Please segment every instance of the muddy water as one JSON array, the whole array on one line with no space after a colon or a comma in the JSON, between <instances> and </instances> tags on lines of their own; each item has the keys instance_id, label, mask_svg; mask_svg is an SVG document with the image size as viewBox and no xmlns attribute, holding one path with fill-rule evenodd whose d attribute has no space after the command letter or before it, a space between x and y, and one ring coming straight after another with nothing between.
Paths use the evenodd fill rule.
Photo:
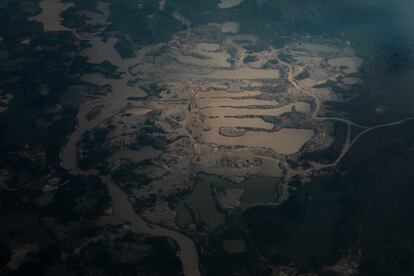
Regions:
<instances>
[{"instance_id":1,"label":"muddy water","mask_svg":"<svg viewBox=\"0 0 414 276\"><path fill-rule=\"evenodd\" d=\"M98 37L91 37L89 42L92 46L80 54L87 57L90 63L100 63L104 61L108 61L118 67L119 72L124 72L122 79L108 79L100 74L87 74L82 76L83 80L99 85L103 85L110 84L112 91L111 96L105 99L95 100L88 103L81 107L77 115L78 124L77 128L70 136L66 145L61 151L62 166L74 174L80 174L85 175L94 174L94 171L84 171L79 168L77 164L77 144L84 132L92 129L112 116L128 104L128 97L143 97L147 95L141 90L128 85L128 80L133 77L127 72L129 67L140 62L145 54L145 50L137 58L129 59L122 59L113 47L117 39L111 38L105 41ZM198 252L192 240L181 233L157 226L148 224L138 215L134 211L125 193L109 178L103 179L107 184L113 200L115 209L115 216L103 219L107 223L131 221L131 230L141 233L145 233L150 235L170 237L177 242L180 251L179 255L183 265L183 270L185 275L200 275L199 269ZM112 158L122 158L127 157L134 158L150 158L160 153L150 150L143 152L122 151ZM87 114L96 107L104 104L104 107L97 117L89 121L87 119Z\"/></svg>"},{"instance_id":2,"label":"muddy water","mask_svg":"<svg viewBox=\"0 0 414 276\"><path fill-rule=\"evenodd\" d=\"M183 271L186 276L196 276L200 275L198 264L198 252L192 240L186 236L178 232L154 225L147 224L140 216L136 214L127 196L110 178L106 178L105 180L108 186L108 189L114 202L114 216L102 218L99 222L101 225L110 224L120 224L130 222L130 228L132 231L151 235L171 238L176 241L179 247L179 256L183 264Z\"/></svg>"},{"instance_id":3,"label":"muddy water","mask_svg":"<svg viewBox=\"0 0 414 276\"><path fill-rule=\"evenodd\" d=\"M233 70L217 70L211 73L206 75L207 78L216 79L243 79L247 80L252 79L274 79L279 78L279 71L277 70L265 69L256 69L244 67L245 68L240 68Z\"/></svg>"},{"instance_id":4,"label":"muddy water","mask_svg":"<svg viewBox=\"0 0 414 276\"><path fill-rule=\"evenodd\" d=\"M218 91L205 91L207 92L202 92L197 95L201 98L219 98L217 97L224 98L228 98L245 97L249 97L258 96L262 94L262 92L258 91L248 91L238 92Z\"/></svg>"},{"instance_id":5,"label":"muddy water","mask_svg":"<svg viewBox=\"0 0 414 276\"><path fill-rule=\"evenodd\" d=\"M92 101L81 107L77 115L78 127L70 136L67 144L62 151L62 165L74 173L83 173L77 166L77 143L84 132L92 129L107 119L126 106L128 102L127 97L145 97L146 93L138 88L129 86L127 73L125 73L124 78L120 79L106 79L103 75L95 73L96 74L86 74L81 77L82 80L98 85L111 85L112 95L106 99ZM134 59L125 59L124 61L113 47L117 39L109 39L105 43L100 37L91 37L89 42L92 46L81 52L81 55L88 57L88 61L92 63L100 63L107 60L117 67L120 72L127 72L129 66L139 61L138 58ZM93 109L102 104L105 104L100 113L92 120L88 121L86 115Z\"/></svg>"},{"instance_id":6,"label":"muddy water","mask_svg":"<svg viewBox=\"0 0 414 276\"><path fill-rule=\"evenodd\" d=\"M285 128L275 132L269 132L247 131L243 136L237 137L227 137L220 135L220 133L216 131L210 131L204 132L202 139L206 142L230 146L238 146L236 145L251 147L269 148L280 154L292 154L298 152L304 144L312 138L314 134L314 130L302 129L289 129Z\"/></svg>"},{"instance_id":7,"label":"muddy water","mask_svg":"<svg viewBox=\"0 0 414 276\"><path fill-rule=\"evenodd\" d=\"M74 5L73 3L63 3L58 0L42 0L39 5L42 11L39 15L29 18L30 21L36 21L40 22L43 26L44 31L59 31L70 30L60 24L62 23L61 13Z\"/></svg>"},{"instance_id":8,"label":"muddy water","mask_svg":"<svg viewBox=\"0 0 414 276\"><path fill-rule=\"evenodd\" d=\"M236 107L251 106L275 106L279 103L275 101L266 100L248 99L242 99L220 98L201 98L199 102L202 107L223 107L232 106Z\"/></svg>"},{"instance_id":9,"label":"muddy water","mask_svg":"<svg viewBox=\"0 0 414 276\"><path fill-rule=\"evenodd\" d=\"M193 53L201 56L204 58L199 58L195 56L189 55L179 55L177 58L178 61L182 63L209 67L228 68L232 65L226 61L231 57L228 53L223 51L219 51L221 45L214 43L200 43L189 53Z\"/></svg>"},{"instance_id":10,"label":"muddy water","mask_svg":"<svg viewBox=\"0 0 414 276\"><path fill-rule=\"evenodd\" d=\"M81 108L77 116L78 122L78 127L69 138L68 144L62 149L62 165L72 173L86 175L95 173L91 171L83 171L78 168L76 158L77 144L83 133L94 128L100 123L107 119L124 107L129 102L126 98L130 95L135 96L146 96L139 89L129 86L127 82L133 77L128 72L129 67L142 61L143 56L131 59L122 59L113 47L117 39L111 38L105 41L98 37L90 37L91 48L85 50L81 54L88 57L90 63L100 63L106 60L118 67L119 71L124 72L123 79L108 79L98 74L90 74L82 76L82 79L100 85L109 84L113 90L110 98L90 102ZM107 184L114 203L114 216L103 218L99 223L120 223L130 221L131 230L152 235L170 237L176 241L180 250L179 255L182 261L185 275L199 275L199 263L197 250L192 240L181 233L154 225L147 224L140 216L136 214L128 199L127 195L109 178L103 179ZM271 148L277 148L276 151L283 153L283 150L294 151L302 145L304 135L298 132L307 130L293 130L294 134L282 129L278 133L256 132L248 132L240 139L236 139L237 143L258 146L269 143ZM280 73L276 70L266 70L247 68L241 68L234 70L217 70L201 77L216 79L265 79L278 78ZM223 57L226 53L214 52L218 49L209 48L204 46L202 52L212 60ZM98 105L105 105L101 113L91 121L86 120L86 115ZM240 4L240 0L234 1L224 1L233 5ZM301 138L296 141L291 137L296 135ZM61 10L55 10L58 19ZM232 138L226 142L232 144L235 140ZM56 1L44 0L48 3L56 3ZM44 30L51 29L46 24ZM277 141L276 145L271 145Z\"/></svg>"},{"instance_id":11,"label":"muddy water","mask_svg":"<svg viewBox=\"0 0 414 276\"><path fill-rule=\"evenodd\" d=\"M209 119L206 124L207 126L212 128L213 129L207 133L218 133L221 127L241 127L260 128L264 129L271 130L273 129L273 125L272 123L268 123L259 118L216 118L212 119ZM209 135L206 133L205 139L211 139L206 137Z\"/></svg>"},{"instance_id":12,"label":"muddy water","mask_svg":"<svg viewBox=\"0 0 414 276\"><path fill-rule=\"evenodd\" d=\"M119 54L114 48L114 46L117 42L117 38L110 37L107 41L103 41L102 38L95 36L89 38L89 42L91 45L91 47L85 49L79 54L88 58L88 63L101 63L105 61L110 61L114 65L119 67L122 72L127 63Z\"/></svg>"},{"instance_id":13,"label":"muddy water","mask_svg":"<svg viewBox=\"0 0 414 276\"><path fill-rule=\"evenodd\" d=\"M309 103L301 102L293 103L277 108L253 109L249 108L220 107L216 107L204 108L203 113L207 116L218 116L222 117L229 116L279 116L285 113L291 112L293 107L297 112L305 112L303 113L311 112L311 107Z\"/></svg>"},{"instance_id":14,"label":"muddy water","mask_svg":"<svg viewBox=\"0 0 414 276\"><path fill-rule=\"evenodd\" d=\"M241 4L242 0L220 0L220 3L218 5L220 9L225 9L234 7L240 5L240 2Z\"/></svg>"},{"instance_id":15,"label":"muddy water","mask_svg":"<svg viewBox=\"0 0 414 276\"><path fill-rule=\"evenodd\" d=\"M134 98L139 97L137 98L142 98L146 96L146 94L144 91L137 87L130 86L125 79L106 79L103 75L95 73L96 74L86 74L81 77L82 80L101 86L106 85L110 85L113 93L112 94L110 102L103 111L103 116L108 117L109 113L112 112L118 111L124 107L125 107L128 102L128 98L132 97Z\"/></svg>"},{"instance_id":16,"label":"muddy water","mask_svg":"<svg viewBox=\"0 0 414 276\"><path fill-rule=\"evenodd\" d=\"M299 129L282 129L277 132L253 131L246 131L242 136L234 137L227 137L220 134L221 127L245 127L261 129L271 131L273 128L273 124L265 122L260 118L233 118L227 116L255 116L266 115L277 116L294 110L302 112L311 112L311 104L303 102L293 103L281 107L277 107L278 103L275 101L252 99L241 99L214 97L209 98L204 95L219 96L233 93L228 93L212 91L198 94L204 96L199 99L205 118L205 130L202 136L202 141L212 143L231 146L263 147L272 149L276 152L282 154L292 154L298 152L301 148L313 135L313 130ZM245 108L251 106L262 106L267 108ZM249 93L255 92L247 92L235 93L233 94Z\"/></svg>"},{"instance_id":17,"label":"muddy water","mask_svg":"<svg viewBox=\"0 0 414 276\"><path fill-rule=\"evenodd\" d=\"M222 26L222 32L227 33L238 33L240 29L239 23L237 22L225 22Z\"/></svg>"}]
</instances>

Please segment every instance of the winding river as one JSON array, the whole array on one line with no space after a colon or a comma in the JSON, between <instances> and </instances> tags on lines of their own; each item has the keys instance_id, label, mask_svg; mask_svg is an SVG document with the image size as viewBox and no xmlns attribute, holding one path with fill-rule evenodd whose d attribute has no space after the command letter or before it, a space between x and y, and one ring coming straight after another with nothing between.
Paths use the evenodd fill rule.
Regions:
<instances>
[{"instance_id":1,"label":"winding river","mask_svg":"<svg viewBox=\"0 0 414 276\"><path fill-rule=\"evenodd\" d=\"M77 162L77 145L83 133L94 128L98 125L107 120L126 105L130 96L141 97L146 95L138 88L134 89L127 84L129 77L128 68L131 64L138 63L145 55L145 50L141 51L137 58L125 60L119 57L118 53L114 49L112 39L105 43L94 37L90 42L96 41L92 48L99 46L101 53L109 53L101 56L102 60L94 55L95 51L86 50L82 55L88 55L91 61L98 62L107 60L117 67L121 72L125 72L124 78L120 79L106 79L99 75L92 75L84 76L84 80L89 80L94 83L99 85L110 84L112 88L112 95L104 99L94 100L83 105L80 109L77 115L77 120L78 124L76 130L69 136L67 144L63 148L61 154L61 165L73 174L80 175L96 175L96 172L92 170L83 170L78 167ZM110 177L103 177L114 203L114 216L101 218L97 223L104 224L119 224L130 222L130 230L138 233L171 238L176 242L179 248L179 254L183 267L184 274L187 276L196 276L200 275L198 253L194 243L190 238L176 231L156 225L151 225L135 212L124 191L117 186ZM103 109L96 118L88 121L87 114L92 110L104 104ZM92 81L97 79L100 81Z\"/></svg>"},{"instance_id":2,"label":"winding river","mask_svg":"<svg viewBox=\"0 0 414 276\"><path fill-rule=\"evenodd\" d=\"M74 175L97 175L96 171L79 169L77 162L77 145L84 132L91 130L101 123L109 119L128 103L128 97L144 97L145 93L141 89L128 86L128 79L133 78L128 69L132 65L137 64L145 57L145 53L154 46L145 47L135 59L122 59L113 47L116 41L114 38L104 42L99 36L81 37L77 34L79 38L87 40L93 45L80 54L89 58L89 62L98 63L107 60L115 66L124 74L122 79L107 79L98 74L83 75L82 79L89 82L100 85L109 84L112 88L112 94L107 98L90 101L81 107L77 115L78 124L76 129L68 138L68 142L61 150L61 165ZM183 271L186 276L200 276L198 252L194 242L188 237L176 231L156 225L149 224L135 212L124 191L117 186L110 177L106 176L101 178L107 186L114 204L114 215L98 219L98 224L121 224L129 222L130 230L138 233L171 238L176 242L179 248L179 254L183 267ZM61 23L60 13L71 6L55 0L44 0L39 3L42 8L42 13L31 19L42 23L45 31L56 31L67 30ZM331 120L340 121L352 125L359 126L364 129L353 141L348 140L340 157L334 163L323 166L335 166L343 157L359 137L371 130L376 128L396 125L411 119L411 118L397 122L368 128L342 118L331 118L319 117L320 101L315 95L302 89L294 80L294 69L292 65L285 64L289 69L289 82L294 86L314 99L316 107L313 111L312 116L315 120ZM87 120L87 113L102 105L104 106L99 114L93 120ZM265 78L277 78L277 72L267 70ZM209 77L213 78L218 77L222 78L224 71L212 73ZM251 69L237 72L249 75L258 72ZM242 1L229 1L234 4Z\"/></svg>"},{"instance_id":3,"label":"winding river","mask_svg":"<svg viewBox=\"0 0 414 276\"><path fill-rule=\"evenodd\" d=\"M128 97L145 97L147 94L138 88L129 86L127 82L132 77L128 72L129 66L138 63L145 55L147 50L145 47L135 59L122 59L113 47L117 39L112 38L105 42L98 36L82 37L73 30L70 30L61 25L62 20L60 14L72 5L55 0L41 0L40 5L42 12L38 15L30 19L42 23L44 31L62 31L66 30L73 31L78 38L88 40L93 46L81 52L81 55L88 57L90 63L100 63L104 61L108 61L112 64L118 67L119 71L124 72L123 79L107 79L99 74L89 74L82 76L83 80L99 85L104 85L109 84L112 89L112 93L109 97L101 99L93 100L81 106L77 115L77 128L68 138L67 144L61 149L61 165L72 174L77 175L97 175L97 172L93 170L83 170L77 166L77 145L83 134L87 131L91 130L114 115L128 103ZM130 223L130 230L138 233L171 238L176 242L179 248L179 257L182 263L183 271L186 276L200 276L198 253L194 243L190 238L178 232L156 225L148 224L143 218L136 214L126 194L114 183L110 177L107 176L102 178L104 182L107 186L113 201L114 206L114 215L109 217L104 217L98 220L98 224L122 224L128 222ZM102 105L104 106L99 114L92 120L86 119L89 112Z\"/></svg>"}]
</instances>

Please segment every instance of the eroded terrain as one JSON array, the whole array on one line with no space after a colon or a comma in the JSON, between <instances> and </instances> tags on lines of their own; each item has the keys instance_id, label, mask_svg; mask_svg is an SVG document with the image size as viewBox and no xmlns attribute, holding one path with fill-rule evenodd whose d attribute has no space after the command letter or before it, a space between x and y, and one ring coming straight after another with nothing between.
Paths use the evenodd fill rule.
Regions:
<instances>
[{"instance_id":1,"label":"eroded terrain","mask_svg":"<svg viewBox=\"0 0 414 276\"><path fill-rule=\"evenodd\" d=\"M78 128L71 136L62 153L63 166L73 173L89 174L95 171L107 171L126 194L133 207L146 221L185 233L194 238L204 234L223 224L226 213L238 213L252 206L281 203L289 197L288 185L294 176L306 180L324 164L304 162L300 158L303 153L321 151L329 148L334 142L332 121L321 119L325 116L344 116L324 107L325 100L345 103L350 96L345 91L360 81L356 76L362 63L347 42L312 38L293 38L291 43L279 50L269 45L258 51L249 50L258 42L255 36L225 33L220 26L212 24L175 34L170 42L152 45L138 51L134 58L123 59L114 48L117 38L108 38L104 41L98 35L87 39L92 46L80 53L88 58L90 63L109 62L116 67L121 77L109 79L99 74L83 75L83 80L99 86L110 85L110 96L85 105L78 114ZM217 188L206 181L198 182L200 173L214 175L232 181ZM211 194L210 204L200 205L186 198L197 191L197 185L207 185L201 194L208 199ZM344 94L335 93L333 86L343 87ZM206 226L194 232L196 223ZM266 180L254 181L263 176ZM183 252L188 251L179 243ZM252 179L248 185L246 179Z\"/></svg>"},{"instance_id":2,"label":"eroded terrain","mask_svg":"<svg viewBox=\"0 0 414 276\"><path fill-rule=\"evenodd\" d=\"M365 61L358 57L349 41L332 37L292 34L278 41L263 40L254 33L239 32L243 23L232 17L218 24L216 18L206 24L195 25L168 1L162 0L155 4L138 1L135 12L144 14L150 28L162 21L168 34L161 38L126 32L115 15L127 16L115 3L103 1L82 6L78 3L42 0L38 7L27 6L30 15L26 21L37 24L40 39L33 37L19 41L21 47L39 52L55 50L48 44L64 38L71 42L67 55L60 57L66 64L48 68L53 72L58 68L71 68L59 74L70 74L54 103L40 109L44 117L36 120L35 126L46 134L51 128L62 136L54 149L56 166L45 176L39 176L36 171L45 171L50 158L39 149L24 143L22 154L8 156L0 173L1 190L15 192L40 185L40 192L36 190L34 204L44 209L41 223L49 232L36 231L47 246L51 241L49 235L61 242L69 242L61 256L74 262L84 256L96 256L108 254L114 264L125 263L128 273L148 273L156 270L146 258L158 260L157 249L165 255L171 272L181 268L186 276L214 273L215 266L208 263L217 256L254 256L254 263L264 271L272 271L275 275L285 269L295 274L296 268L271 264L278 262L283 245L276 248L283 230L274 234L276 242L263 246L260 242L262 228L279 229L279 221L272 208L278 212L288 205L289 221L300 215L300 200L310 204L319 184L311 181L331 174L358 140L370 131L407 122L412 117L371 126L353 121L347 112L347 104L358 95L353 88L363 83L361 68ZM30 255L41 249L36 243L14 243L8 269L18 270ZM8 114L17 97L7 89L0 89L0 113ZM57 89L36 79L33 90L44 100ZM247 1L222 1L213 5L224 14L229 13ZM355 256L345 254L338 262L338 271L354 268ZM72 244L74 233L81 233L88 226L94 227L92 237L77 237L76 244ZM333 218L338 198L329 194L326 201L333 207L324 214ZM19 162L32 164L20 175L13 166ZM0 38L0 61L9 57ZM72 218L67 220L45 208L51 207ZM55 136L41 137L42 143L54 142ZM29 222L39 220L39 216L30 214L25 217ZM65 130L59 129L69 121L74 128ZM251 225L250 221L259 222L263 219L263 225ZM12 225L19 224L7 217L3 217ZM303 186L310 190L305 195L301 195ZM274 255L277 261L265 259ZM152 33L143 27L143 34ZM11 225L7 235L13 232ZM82 262L83 269L89 265Z\"/></svg>"}]
</instances>

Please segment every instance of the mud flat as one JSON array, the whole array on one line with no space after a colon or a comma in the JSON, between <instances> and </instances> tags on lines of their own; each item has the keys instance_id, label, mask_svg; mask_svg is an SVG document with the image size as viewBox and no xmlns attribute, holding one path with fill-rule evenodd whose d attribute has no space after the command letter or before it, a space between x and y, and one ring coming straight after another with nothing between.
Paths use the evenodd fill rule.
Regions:
<instances>
[{"instance_id":1,"label":"mud flat","mask_svg":"<svg viewBox=\"0 0 414 276\"><path fill-rule=\"evenodd\" d=\"M298 152L306 142L312 138L314 134L314 130L304 129L290 129L284 128L276 132L269 132L247 131L242 137L225 137L214 131L209 131L204 133L202 139L206 142L230 146L242 146L262 148L269 148L280 154L292 154Z\"/></svg>"},{"instance_id":2,"label":"mud flat","mask_svg":"<svg viewBox=\"0 0 414 276\"><path fill-rule=\"evenodd\" d=\"M30 21L36 21L40 22L43 26L44 31L51 31L49 32L58 31L70 30L60 24L62 23L61 13L65 11L75 5L72 3L64 3L58 0L42 0L39 5L42 11L39 15L35 16L29 18Z\"/></svg>"}]
</instances>

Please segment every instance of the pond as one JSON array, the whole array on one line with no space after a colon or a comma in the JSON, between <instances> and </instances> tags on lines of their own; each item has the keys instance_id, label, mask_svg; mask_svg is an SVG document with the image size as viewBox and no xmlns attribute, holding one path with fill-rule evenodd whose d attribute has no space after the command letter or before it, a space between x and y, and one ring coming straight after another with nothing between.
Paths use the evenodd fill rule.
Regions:
<instances>
[{"instance_id":1,"label":"pond","mask_svg":"<svg viewBox=\"0 0 414 276\"><path fill-rule=\"evenodd\" d=\"M235 183L215 175L200 174L193 190L189 197L179 203L177 210L177 215L176 222L181 228L193 222L194 219L198 219L207 225L211 229L212 229L225 224L225 214L218 209L213 193L213 188L243 189L243 193L241 199L240 199L242 203L252 204L261 202L266 203L275 201L277 197L276 185L277 183L275 179L271 178L256 176L252 176L240 183Z\"/></svg>"},{"instance_id":2,"label":"pond","mask_svg":"<svg viewBox=\"0 0 414 276\"><path fill-rule=\"evenodd\" d=\"M225 223L225 217L224 213L220 212L217 207L213 194L211 187L213 181L221 180L221 178L215 176L205 175L203 174L198 177L199 179L195 185L194 189L190 195L185 201L181 202L178 209L178 213L176 221L178 225L182 227L192 222L194 215L190 212L196 213L200 220L204 223L211 229L213 229ZM190 205L193 209L191 210L189 209Z\"/></svg>"}]
</instances>

